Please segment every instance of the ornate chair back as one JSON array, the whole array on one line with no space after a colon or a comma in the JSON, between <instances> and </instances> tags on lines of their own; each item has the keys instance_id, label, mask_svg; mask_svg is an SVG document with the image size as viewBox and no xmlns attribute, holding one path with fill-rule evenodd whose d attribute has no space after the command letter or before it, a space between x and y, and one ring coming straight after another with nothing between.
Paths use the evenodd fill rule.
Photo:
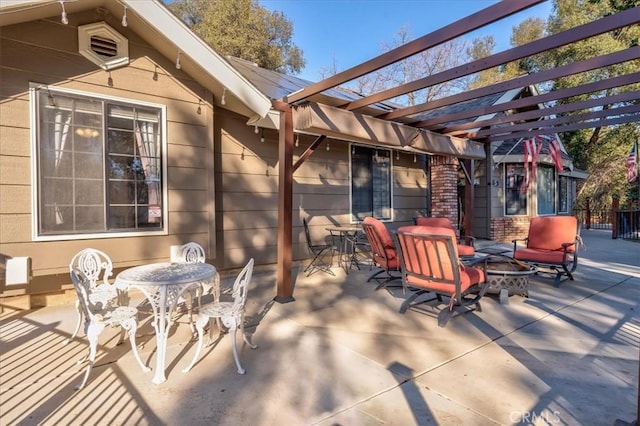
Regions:
<instances>
[{"instance_id":1,"label":"ornate chair back","mask_svg":"<svg viewBox=\"0 0 640 426\"><path fill-rule=\"evenodd\" d=\"M113 267L112 262L107 254L99 250L91 248L86 248L77 253L71 260L69 266L70 275L73 281L73 272L81 273L86 282L85 291L87 300L94 304L104 307L117 304L120 296L124 297L124 292L119 292L114 285L109 282L109 278L113 273ZM77 323L74 332L70 338L64 341L64 345L68 343L76 337L81 327L83 312L81 305L81 299L79 295L76 302L77 318Z\"/></svg>"},{"instance_id":2,"label":"ornate chair back","mask_svg":"<svg viewBox=\"0 0 640 426\"><path fill-rule=\"evenodd\" d=\"M175 257L172 261L183 263L203 263L206 261L206 257L204 249L200 244L193 242L189 242L179 247L175 255Z\"/></svg>"},{"instance_id":3,"label":"ornate chair back","mask_svg":"<svg viewBox=\"0 0 640 426\"><path fill-rule=\"evenodd\" d=\"M99 250L91 248L86 248L77 253L71 260L69 266L70 273L75 269L81 272L88 282L90 291L102 285L111 286L109 279L113 274L113 265L111 260L107 254Z\"/></svg>"}]
</instances>

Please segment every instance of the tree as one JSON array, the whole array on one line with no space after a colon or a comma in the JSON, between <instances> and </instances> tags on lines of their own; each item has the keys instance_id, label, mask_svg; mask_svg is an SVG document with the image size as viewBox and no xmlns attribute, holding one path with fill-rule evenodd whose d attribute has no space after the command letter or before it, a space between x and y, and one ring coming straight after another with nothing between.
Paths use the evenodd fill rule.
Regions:
<instances>
[{"instance_id":1,"label":"tree","mask_svg":"<svg viewBox=\"0 0 640 426\"><path fill-rule=\"evenodd\" d=\"M624 189L628 184L621 169L632 142L640 133L640 128L637 123L628 125L603 127L596 124L594 128L562 133L560 136L577 168L589 171L589 177L579 192L579 200L589 197L596 206L610 204L613 193L625 193ZM538 72L559 67L606 53L614 52L636 45L640 36L640 26L635 25L544 52L494 69L480 72L473 83L475 87L507 79L520 74ZM639 4L639 0L554 0L552 15L545 21L538 18L531 18L523 21L512 29L511 45L516 46L584 24ZM607 78L637 71L640 67L640 61L637 60L557 79L537 87L544 92L577 86ZM560 99L557 104L566 104L623 91L640 89L638 84L602 92L587 93L568 99ZM475 59L487 56L493 50L478 45L469 55ZM604 109L614 108L618 105L604 105ZM583 110L566 114L578 114L587 112Z\"/></svg>"},{"instance_id":2,"label":"tree","mask_svg":"<svg viewBox=\"0 0 640 426\"><path fill-rule=\"evenodd\" d=\"M465 52L468 47L468 42L464 40L453 40L397 62L368 75L363 76L346 85L356 91L365 95L382 91L386 89L423 78L466 63L467 57L459 52ZM463 78L446 82L436 85L392 99L395 103L406 106L419 104L435 99L444 97L459 92L468 86L468 79ZM412 41L412 35L408 28L400 28L391 44L383 43L380 50L384 53Z\"/></svg>"},{"instance_id":3,"label":"tree","mask_svg":"<svg viewBox=\"0 0 640 426\"><path fill-rule=\"evenodd\" d=\"M624 161L633 141L640 132L640 127L636 124L604 127L597 125L591 129L562 134L563 139L577 166L588 171L590 175L581 192L581 197L589 196L595 203L605 204L610 202L614 192L619 192L627 184L624 174L620 168ZM622 50L637 44L640 33L640 26L635 25L590 38L569 46L563 46L544 53L537 65L542 69L557 67L603 54ZM637 5L637 1L603 0L554 0L554 8L548 24L548 31L552 34L583 24ZM553 82L552 90L559 90L637 71L640 67L640 61L635 60L558 79ZM640 89L640 85L636 84L600 92L587 93L568 99L561 99L559 103L569 103L596 97ZM610 109L620 105L605 105L599 109ZM570 114L578 114L586 111L576 111Z\"/></svg>"},{"instance_id":4,"label":"tree","mask_svg":"<svg viewBox=\"0 0 640 426\"><path fill-rule=\"evenodd\" d=\"M168 4L169 8L185 22L187 26L206 42L218 53L224 56L232 56L254 62L261 67L283 73L298 74L305 65L302 50L292 43L293 28L291 23L280 11L271 12L259 5L256 0L177 0Z\"/></svg>"}]
</instances>

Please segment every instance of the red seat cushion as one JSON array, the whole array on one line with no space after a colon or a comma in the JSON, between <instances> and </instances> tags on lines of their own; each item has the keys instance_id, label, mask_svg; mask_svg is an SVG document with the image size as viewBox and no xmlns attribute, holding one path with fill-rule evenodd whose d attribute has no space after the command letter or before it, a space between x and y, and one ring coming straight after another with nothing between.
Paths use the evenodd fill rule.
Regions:
<instances>
[{"instance_id":1,"label":"red seat cushion","mask_svg":"<svg viewBox=\"0 0 640 426\"><path fill-rule=\"evenodd\" d=\"M475 248L471 246L463 244L457 244L457 248L459 255L460 256L471 257L475 255Z\"/></svg>"},{"instance_id":2,"label":"red seat cushion","mask_svg":"<svg viewBox=\"0 0 640 426\"><path fill-rule=\"evenodd\" d=\"M543 216L531 218L528 236L527 248L533 249L555 251L564 251L562 243L575 243L577 232L577 218L573 216ZM571 246L566 250L570 252L575 252L575 246Z\"/></svg>"},{"instance_id":3,"label":"red seat cushion","mask_svg":"<svg viewBox=\"0 0 640 426\"><path fill-rule=\"evenodd\" d=\"M424 247L419 244L415 246L407 245L404 257L405 267L408 273L406 279L409 284L418 287L432 290L445 294L454 294L456 290L454 283L438 282L437 277L450 281L454 280L454 268L458 268L460 279L461 292L466 292L470 287L485 282L484 271L474 268L468 268L459 264L456 240L456 236L454 230L448 227L438 227L417 225L400 227L397 231L431 235L443 235L451 237L453 252L451 256L446 244L442 241L426 244L426 254ZM440 266L433 263L429 264L426 260L428 256L432 262L439 262L442 268L442 274L440 270ZM425 276L424 278L410 274L419 274Z\"/></svg>"}]
</instances>

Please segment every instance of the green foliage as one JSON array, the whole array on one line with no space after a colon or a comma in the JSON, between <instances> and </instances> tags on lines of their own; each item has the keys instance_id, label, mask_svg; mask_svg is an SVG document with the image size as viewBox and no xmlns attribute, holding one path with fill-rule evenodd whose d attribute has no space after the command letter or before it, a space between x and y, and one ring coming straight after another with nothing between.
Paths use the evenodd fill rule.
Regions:
<instances>
[{"instance_id":1,"label":"green foliage","mask_svg":"<svg viewBox=\"0 0 640 426\"><path fill-rule=\"evenodd\" d=\"M293 29L291 22L280 12L271 12L260 6L256 0L178 0L169 3L168 7L219 54L223 56L233 56L257 63L260 67L284 73L299 73L305 64L302 50L292 43Z\"/></svg>"}]
</instances>

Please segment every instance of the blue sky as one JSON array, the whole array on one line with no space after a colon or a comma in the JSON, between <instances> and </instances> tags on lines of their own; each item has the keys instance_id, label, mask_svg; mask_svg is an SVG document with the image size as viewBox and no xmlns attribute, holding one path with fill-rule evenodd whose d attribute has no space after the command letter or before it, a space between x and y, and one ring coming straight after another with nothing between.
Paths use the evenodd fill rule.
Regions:
<instances>
[{"instance_id":1,"label":"blue sky","mask_svg":"<svg viewBox=\"0 0 640 426\"><path fill-rule=\"evenodd\" d=\"M330 68L334 61L339 72L382 54L381 43L391 44L400 28L407 28L414 39L420 37L498 2L494 0L259 0L260 4L269 10L282 12L293 24L294 33L293 42L303 50L307 67L297 76L313 81L321 80L320 72L324 68ZM496 52L508 48L512 27L531 15L547 19L553 5L548 1L469 34L468 39L485 35L493 35L496 42Z\"/></svg>"}]
</instances>

